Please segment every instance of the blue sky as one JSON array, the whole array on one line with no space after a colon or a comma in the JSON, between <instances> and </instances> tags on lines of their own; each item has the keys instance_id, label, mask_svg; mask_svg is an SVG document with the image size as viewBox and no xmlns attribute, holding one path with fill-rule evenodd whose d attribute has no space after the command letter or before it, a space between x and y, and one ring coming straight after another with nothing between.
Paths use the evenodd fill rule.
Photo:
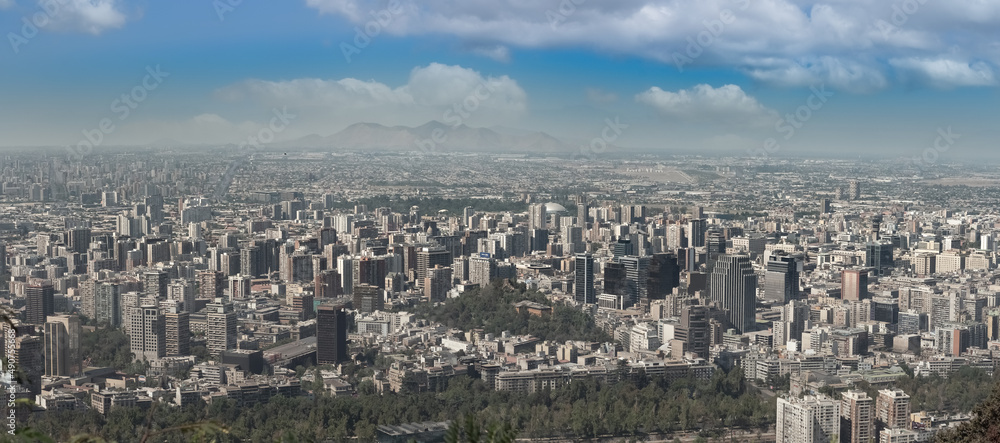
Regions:
<instances>
[{"instance_id":1,"label":"blue sky","mask_svg":"<svg viewBox=\"0 0 1000 443\"><path fill-rule=\"evenodd\" d=\"M1 146L73 145L108 118L115 124L102 139L104 145L145 144L165 139L214 144L238 142L267 124L275 108L297 115L278 140L291 140L311 134L330 135L358 121L415 126L441 118L485 84L491 91L462 122L471 126L501 126L545 131L571 140L587 140L600 134L608 117L628 125L616 145L659 151L754 152L772 137L780 146L776 153L810 155L867 153L912 156L933 145L941 128L960 135L949 152L955 158L993 154L1000 138L996 68L1000 65L1000 1L734 0L491 0L292 0L286 1L0 0L0 28L7 40L0 50ZM141 86L148 69L168 74L124 117L113 109L115 100ZM356 30L368 27L370 44L355 45ZM814 90L828 91L822 102L810 98ZM353 45L349 61L344 46ZM789 137L788 124L798 125Z\"/></svg>"}]
</instances>

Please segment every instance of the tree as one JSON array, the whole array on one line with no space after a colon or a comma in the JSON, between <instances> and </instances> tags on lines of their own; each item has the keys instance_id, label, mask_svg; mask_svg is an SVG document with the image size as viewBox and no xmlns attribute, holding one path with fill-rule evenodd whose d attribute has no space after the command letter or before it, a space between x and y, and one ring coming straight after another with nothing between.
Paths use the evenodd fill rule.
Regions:
<instances>
[{"instance_id":1,"label":"tree","mask_svg":"<svg viewBox=\"0 0 1000 443\"><path fill-rule=\"evenodd\" d=\"M973 411L973 418L968 422L962 424L953 430L943 431L937 435L936 441L943 443L976 442L995 442L1000 441L1000 383L994 383L992 393L986 401L978 405Z\"/></svg>"}]
</instances>

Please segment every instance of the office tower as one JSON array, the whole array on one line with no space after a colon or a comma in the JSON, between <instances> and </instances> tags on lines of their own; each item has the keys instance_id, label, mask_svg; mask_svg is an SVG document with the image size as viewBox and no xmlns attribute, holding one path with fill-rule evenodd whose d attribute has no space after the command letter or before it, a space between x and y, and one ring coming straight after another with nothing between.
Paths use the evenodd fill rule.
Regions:
<instances>
[{"instance_id":1,"label":"office tower","mask_svg":"<svg viewBox=\"0 0 1000 443\"><path fill-rule=\"evenodd\" d=\"M474 256L469 259L469 281L474 284L478 284L481 286L489 285L491 281L497 277L497 267L496 260L490 257L488 253L482 253L478 256Z\"/></svg>"},{"instance_id":2,"label":"office tower","mask_svg":"<svg viewBox=\"0 0 1000 443\"><path fill-rule=\"evenodd\" d=\"M427 270L432 268L437 265L445 266L449 266L453 260L448 250L442 247L423 247L417 253L417 286L422 287L427 275Z\"/></svg>"},{"instance_id":3,"label":"office tower","mask_svg":"<svg viewBox=\"0 0 1000 443\"><path fill-rule=\"evenodd\" d=\"M648 299L648 281L649 257L628 256L620 257L620 261L625 269L626 295L628 302L632 306L638 305L641 299Z\"/></svg>"},{"instance_id":4,"label":"office tower","mask_svg":"<svg viewBox=\"0 0 1000 443\"><path fill-rule=\"evenodd\" d=\"M672 293L673 289L679 286L680 282L680 267L677 260L677 256L672 253L658 253L649 257L649 262L647 288L647 296L651 299L663 299L668 295Z\"/></svg>"},{"instance_id":5,"label":"office tower","mask_svg":"<svg viewBox=\"0 0 1000 443\"><path fill-rule=\"evenodd\" d=\"M869 298L868 289L868 270L847 269L842 271L841 295L843 300L853 300L857 301Z\"/></svg>"},{"instance_id":6,"label":"office tower","mask_svg":"<svg viewBox=\"0 0 1000 443\"><path fill-rule=\"evenodd\" d=\"M212 354L217 355L226 350L235 348L237 339L237 319L236 314L231 303L225 303L220 299L216 299L216 301L206 306L208 329L206 335L208 339L207 348Z\"/></svg>"},{"instance_id":7,"label":"office tower","mask_svg":"<svg viewBox=\"0 0 1000 443\"><path fill-rule=\"evenodd\" d=\"M195 291L194 282L190 280L179 280L168 285L168 299L177 301L182 303L182 310L189 312L195 312Z\"/></svg>"},{"instance_id":8,"label":"office tower","mask_svg":"<svg viewBox=\"0 0 1000 443\"><path fill-rule=\"evenodd\" d=\"M44 326L44 356L45 376L71 376L80 370L80 357L79 359L81 329L79 317L72 315L60 315L56 316L49 316Z\"/></svg>"},{"instance_id":9,"label":"office tower","mask_svg":"<svg viewBox=\"0 0 1000 443\"><path fill-rule=\"evenodd\" d=\"M25 323L30 324L41 325L45 323L47 317L54 314L54 287L50 281L32 283L26 286L24 290L26 300L25 319Z\"/></svg>"},{"instance_id":10,"label":"office tower","mask_svg":"<svg viewBox=\"0 0 1000 443\"><path fill-rule=\"evenodd\" d=\"M148 306L134 307L130 308L129 323L129 332L131 351L137 361L151 361L163 358L166 354L166 331L165 318L157 306Z\"/></svg>"},{"instance_id":11,"label":"office tower","mask_svg":"<svg viewBox=\"0 0 1000 443\"><path fill-rule=\"evenodd\" d=\"M255 245L250 245L240 249L240 273L252 277L258 277L267 273L264 257L264 251L259 247Z\"/></svg>"},{"instance_id":12,"label":"office tower","mask_svg":"<svg viewBox=\"0 0 1000 443\"><path fill-rule=\"evenodd\" d=\"M530 252L542 251L546 251L549 241L549 229L535 229L530 231Z\"/></svg>"},{"instance_id":13,"label":"office tower","mask_svg":"<svg viewBox=\"0 0 1000 443\"><path fill-rule=\"evenodd\" d=\"M218 271L199 271L197 274L198 286L198 297L204 299L208 299L210 300L222 297L225 286L223 273Z\"/></svg>"},{"instance_id":14,"label":"office tower","mask_svg":"<svg viewBox=\"0 0 1000 443\"><path fill-rule=\"evenodd\" d=\"M440 301L444 301L447 297L448 292L452 286L452 269L449 267L443 267L437 264L433 269L429 269L424 286L424 297L428 300L433 302Z\"/></svg>"},{"instance_id":15,"label":"office tower","mask_svg":"<svg viewBox=\"0 0 1000 443\"><path fill-rule=\"evenodd\" d=\"M381 289L377 286L365 284L354 285L352 296L353 295L354 308L360 312L365 313L370 313L376 311L380 311L384 309L384 300Z\"/></svg>"},{"instance_id":16,"label":"office tower","mask_svg":"<svg viewBox=\"0 0 1000 443\"><path fill-rule=\"evenodd\" d=\"M529 229L533 230L538 229L547 229L547 212L545 204L534 204L529 207Z\"/></svg>"},{"instance_id":17,"label":"office tower","mask_svg":"<svg viewBox=\"0 0 1000 443\"><path fill-rule=\"evenodd\" d=\"M873 436L874 424L874 401L863 391L847 391L842 393L840 412L840 442L845 443L868 443Z\"/></svg>"},{"instance_id":18,"label":"office tower","mask_svg":"<svg viewBox=\"0 0 1000 443\"><path fill-rule=\"evenodd\" d=\"M150 271L143 274L143 286L145 295L157 298L158 299L164 299L168 296L169 275L163 271Z\"/></svg>"},{"instance_id":19,"label":"office tower","mask_svg":"<svg viewBox=\"0 0 1000 443\"><path fill-rule=\"evenodd\" d=\"M859 200L861 195L861 188L860 184L857 180L853 180L849 182L848 195L848 200Z\"/></svg>"},{"instance_id":20,"label":"office tower","mask_svg":"<svg viewBox=\"0 0 1000 443\"><path fill-rule=\"evenodd\" d=\"M66 232L66 246L69 251L83 254L88 251L91 240L91 228L79 227L71 229Z\"/></svg>"},{"instance_id":21,"label":"office tower","mask_svg":"<svg viewBox=\"0 0 1000 443\"><path fill-rule=\"evenodd\" d=\"M891 243L875 242L866 244L866 266L874 269L875 275L886 275L890 274L894 264L893 252Z\"/></svg>"},{"instance_id":22,"label":"office tower","mask_svg":"<svg viewBox=\"0 0 1000 443\"><path fill-rule=\"evenodd\" d=\"M561 228L561 241L564 246L564 252L569 253L575 253L583 251L585 245L583 241L583 230L580 226L564 225Z\"/></svg>"},{"instance_id":23,"label":"office tower","mask_svg":"<svg viewBox=\"0 0 1000 443\"><path fill-rule=\"evenodd\" d=\"M318 298L331 298L339 295L340 285L340 276L337 270L324 270L314 276L314 295Z\"/></svg>"},{"instance_id":24,"label":"office tower","mask_svg":"<svg viewBox=\"0 0 1000 443\"><path fill-rule=\"evenodd\" d=\"M588 225L588 203L587 199L585 195L582 194L578 196L577 203L577 223L581 228L586 229Z\"/></svg>"},{"instance_id":25,"label":"office tower","mask_svg":"<svg viewBox=\"0 0 1000 443\"><path fill-rule=\"evenodd\" d=\"M709 359L710 337L710 333L708 313L708 307L701 305L688 305L681 308L680 322L680 326L675 329L675 338L685 343L685 351L694 353L701 358Z\"/></svg>"},{"instance_id":26,"label":"office tower","mask_svg":"<svg viewBox=\"0 0 1000 443\"><path fill-rule=\"evenodd\" d=\"M928 313L916 312L906 311L908 312L899 312L898 316L899 322L897 329L898 334L902 335L907 334L917 334L928 331L930 327Z\"/></svg>"},{"instance_id":27,"label":"office tower","mask_svg":"<svg viewBox=\"0 0 1000 443\"><path fill-rule=\"evenodd\" d=\"M221 271L224 277L226 277L239 274L241 269L240 264L240 256L238 252L232 251L227 251L219 253L219 271Z\"/></svg>"},{"instance_id":28,"label":"office tower","mask_svg":"<svg viewBox=\"0 0 1000 443\"><path fill-rule=\"evenodd\" d=\"M877 432L883 429L909 429L911 407L910 402L910 396L901 390L884 389L879 391L876 403L876 414L875 416Z\"/></svg>"},{"instance_id":29,"label":"office tower","mask_svg":"<svg viewBox=\"0 0 1000 443\"><path fill-rule=\"evenodd\" d=\"M808 396L801 398L777 398L776 433L776 443L829 443L834 436L839 434L840 403L835 400L821 395L816 397Z\"/></svg>"},{"instance_id":30,"label":"office tower","mask_svg":"<svg viewBox=\"0 0 1000 443\"><path fill-rule=\"evenodd\" d=\"M765 277L764 299L784 304L798 297L799 287L799 277L796 259L787 255L775 255L768 261Z\"/></svg>"},{"instance_id":31,"label":"office tower","mask_svg":"<svg viewBox=\"0 0 1000 443\"><path fill-rule=\"evenodd\" d=\"M348 360L347 337L347 320L345 312L342 306L320 305L317 311L317 363L321 365L326 364L335 365Z\"/></svg>"},{"instance_id":32,"label":"office tower","mask_svg":"<svg viewBox=\"0 0 1000 443\"><path fill-rule=\"evenodd\" d=\"M354 258L347 256L340 256L336 258L337 265L337 269L340 274L340 285L342 289L342 293L346 295L351 295L353 290L353 274L354 276L353 267Z\"/></svg>"},{"instance_id":33,"label":"office tower","mask_svg":"<svg viewBox=\"0 0 1000 443\"><path fill-rule=\"evenodd\" d=\"M820 199L819 200L819 209L821 214L827 214L831 213L831 204L830 199L826 198L822 198Z\"/></svg>"},{"instance_id":34,"label":"office tower","mask_svg":"<svg viewBox=\"0 0 1000 443\"><path fill-rule=\"evenodd\" d=\"M592 255L588 253L575 255L575 266L574 299L580 303L596 303L596 295L594 281L594 259Z\"/></svg>"},{"instance_id":35,"label":"office tower","mask_svg":"<svg viewBox=\"0 0 1000 443\"><path fill-rule=\"evenodd\" d=\"M241 275L233 275L228 278L228 287L231 300L232 299L243 299L247 298L251 295L252 281L251 276Z\"/></svg>"},{"instance_id":36,"label":"office tower","mask_svg":"<svg viewBox=\"0 0 1000 443\"><path fill-rule=\"evenodd\" d=\"M386 259L383 257L362 257L352 262L352 281L353 285L366 284L384 288L385 278L388 272Z\"/></svg>"},{"instance_id":37,"label":"office tower","mask_svg":"<svg viewBox=\"0 0 1000 443\"><path fill-rule=\"evenodd\" d=\"M184 356L190 354L190 331L189 312L179 309L175 306L165 312L165 338L166 342L165 351L167 356Z\"/></svg>"},{"instance_id":38,"label":"office tower","mask_svg":"<svg viewBox=\"0 0 1000 443\"><path fill-rule=\"evenodd\" d=\"M718 258L710 276L709 284L710 297L720 308L727 311L726 315L733 327L740 333L752 332L756 329L755 317L757 280L749 257L745 255L723 255Z\"/></svg>"},{"instance_id":39,"label":"office tower","mask_svg":"<svg viewBox=\"0 0 1000 443\"><path fill-rule=\"evenodd\" d=\"M707 228L707 221L703 219L694 219L689 222L687 232L688 243L687 248L696 248L705 246L705 236Z\"/></svg>"},{"instance_id":40,"label":"office tower","mask_svg":"<svg viewBox=\"0 0 1000 443\"><path fill-rule=\"evenodd\" d=\"M613 257L617 259L618 258L628 255L636 255L634 246L631 241L627 238L620 238L612 244Z\"/></svg>"},{"instance_id":41,"label":"office tower","mask_svg":"<svg viewBox=\"0 0 1000 443\"><path fill-rule=\"evenodd\" d=\"M40 394L42 386L41 379L45 369L44 354L44 345L41 337L29 335L18 335L14 340L14 359L17 368L24 376L27 382L20 386L35 395ZM5 324L4 328L5 332L7 327Z\"/></svg>"}]
</instances>

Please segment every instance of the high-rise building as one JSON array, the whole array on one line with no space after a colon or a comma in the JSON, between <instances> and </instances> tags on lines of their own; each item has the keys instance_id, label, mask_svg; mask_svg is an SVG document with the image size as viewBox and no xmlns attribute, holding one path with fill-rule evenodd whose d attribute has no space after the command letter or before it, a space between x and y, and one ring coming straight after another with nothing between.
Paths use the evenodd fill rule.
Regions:
<instances>
[{"instance_id":1,"label":"high-rise building","mask_svg":"<svg viewBox=\"0 0 1000 443\"><path fill-rule=\"evenodd\" d=\"M784 304L798 297L799 287L799 275L797 265L795 258L787 255L775 255L767 262L767 270L765 276L764 299Z\"/></svg>"},{"instance_id":2,"label":"high-rise building","mask_svg":"<svg viewBox=\"0 0 1000 443\"><path fill-rule=\"evenodd\" d=\"M216 301L207 305L207 317L208 329L206 335L208 339L207 346L208 351L217 355L224 351L235 348L237 339L237 319L236 314L231 303L223 303L222 299L216 299Z\"/></svg>"},{"instance_id":3,"label":"high-rise building","mask_svg":"<svg viewBox=\"0 0 1000 443\"><path fill-rule=\"evenodd\" d=\"M685 346L685 351L694 353L700 357L707 359L709 358L710 339L710 331L708 313L708 307L700 305L688 305L681 308L680 325L675 330L675 338L684 342Z\"/></svg>"},{"instance_id":4,"label":"high-rise building","mask_svg":"<svg viewBox=\"0 0 1000 443\"><path fill-rule=\"evenodd\" d=\"M353 295L354 308L360 312L365 313L370 313L376 311L380 311L384 309L384 300L381 289L377 286L365 284L354 285L352 296Z\"/></svg>"},{"instance_id":5,"label":"high-rise building","mask_svg":"<svg viewBox=\"0 0 1000 443\"><path fill-rule=\"evenodd\" d=\"M104 323L113 328L121 326L122 320L120 284L111 282L101 282L96 285L95 292L95 320L100 324Z\"/></svg>"},{"instance_id":6,"label":"high-rise building","mask_svg":"<svg viewBox=\"0 0 1000 443\"><path fill-rule=\"evenodd\" d=\"M31 335L20 335L15 338L14 347L14 359L17 369L22 372L27 381L21 386L33 394L37 395L41 393L42 384L41 379L45 369L44 356L44 346L43 341L40 337ZM6 330L6 323L3 328Z\"/></svg>"},{"instance_id":7,"label":"high-rise building","mask_svg":"<svg viewBox=\"0 0 1000 443\"><path fill-rule=\"evenodd\" d=\"M892 429L909 429L911 407L910 402L910 396L901 390L886 389L879 391L876 403L876 413L875 418L877 431L887 428Z\"/></svg>"},{"instance_id":8,"label":"high-rise building","mask_svg":"<svg viewBox=\"0 0 1000 443\"><path fill-rule=\"evenodd\" d=\"M648 298L648 281L649 257L629 256L624 256L619 259L625 270L626 293L625 294L630 307L640 304L640 300Z\"/></svg>"},{"instance_id":9,"label":"high-rise building","mask_svg":"<svg viewBox=\"0 0 1000 443\"><path fill-rule=\"evenodd\" d=\"M163 358L166 354L166 329L165 318L157 306L148 306L134 307L130 308L129 323L129 334L131 351L137 361L151 361Z\"/></svg>"},{"instance_id":10,"label":"high-rise building","mask_svg":"<svg viewBox=\"0 0 1000 443\"><path fill-rule=\"evenodd\" d=\"M893 248L892 243L876 242L866 244L866 266L872 268L877 275L889 275L894 265Z\"/></svg>"},{"instance_id":11,"label":"high-rise building","mask_svg":"<svg viewBox=\"0 0 1000 443\"><path fill-rule=\"evenodd\" d=\"M823 396L807 396L803 398L777 398L776 437L776 443L829 443L833 437L839 434L840 403L833 399Z\"/></svg>"},{"instance_id":12,"label":"high-rise building","mask_svg":"<svg viewBox=\"0 0 1000 443\"><path fill-rule=\"evenodd\" d=\"M672 293L673 289L679 286L680 282L680 268L676 255L672 253L658 253L649 257L648 279L647 286L647 296L651 299L663 299L668 295Z\"/></svg>"},{"instance_id":13,"label":"high-rise building","mask_svg":"<svg viewBox=\"0 0 1000 443\"><path fill-rule=\"evenodd\" d=\"M231 299L243 299L247 298L251 295L252 279L249 275L233 275L228 277L228 287Z\"/></svg>"},{"instance_id":14,"label":"high-rise building","mask_svg":"<svg viewBox=\"0 0 1000 443\"><path fill-rule=\"evenodd\" d=\"M840 411L840 442L845 443L868 443L872 437L874 430L874 401L863 391L852 391L842 392Z\"/></svg>"},{"instance_id":15,"label":"high-rise building","mask_svg":"<svg viewBox=\"0 0 1000 443\"><path fill-rule=\"evenodd\" d=\"M469 259L469 281L474 284L478 284L481 286L489 285L491 281L497 277L497 267L496 260L490 257L488 253L482 253L478 256L474 256Z\"/></svg>"},{"instance_id":16,"label":"high-rise building","mask_svg":"<svg viewBox=\"0 0 1000 443\"><path fill-rule=\"evenodd\" d=\"M44 356L45 376L67 376L75 374L80 368L79 354L81 329L79 317L72 315L60 315L56 316L49 316L44 326Z\"/></svg>"},{"instance_id":17,"label":"high-rise building","mask_svg":"<svg viewBox=\"0 0 1000 443\"><path fill-rule=\"evenodd\" d=\"M307 320L313 318L314 314L314 296L306 291L302 293L289 296L290 305L293 311L297 312L301 320Z\"/></svg>"},{"instance_id":18,"label":"high-rise building","mask_svg":"<svg viewBox=\"0 0 1000 443\"><path fill-rule=\"evenodd\" d=\"M25 323L30 324L41 325L45 323L47 317L54 314L54 288L51 282L46 281L29 284L25 288L26 307L25 314Z\"/></svg>"},{"instance_id":19,"label":"high-rise building","mask_svg":"<svg viewBox=\"0 0 1000 443\"><path fill-rule=\"evenodd\" d=\"M165 314L165 341L166 339L165 351L167 356L184 356L190 354L190 331L189 312L179 309L175 306L167 310Z\"/></svg>"},{"instance_id":20,"label":"high-rise building","mask_svg":"<svg viewBox=\"0 0 1000 443\"><path fill-rule=\"evenodd\" d=\"M67 249L73 252L84 254L88 251L91 240L91 228L81 227L71 229L67 230L66 235L66 243Z\"/></svg>"},{"instance_id":21,"label":"high-rise building","mask_svg":"<svg viewBox=\"0 0 1000 443\"><path fill-rule=\"evenodd\" d=\"M347 320L345 312L342 306L320 305L317 310L317 364L338 364L347 360Z\"/></svg>"},{"instance_id":22,"label":"high-rise building","mask_svg":"<svg viewBox=\"0 0 1000 443\"><path fill-rule=\"evenodd\" d=\"M588 253L575 255L575 266L574 297L577 302L582 303L596 303L596 295L594 281L594 259L592 255Z\"/></svg>"},{"instance_id":23,"label":"high-rise building","mask_svg":"<svg viewBox=\"0 0 1000 443\"><path fill-rule=\"evenodd\" d=\"M169 275L163 271L150 271L143 274L143 286L145 295L157 298L158 299L164 299L168 296Z\"/></svg>"},{"instance_id":24,"label":"high-rise building","mask_svg":"<svg viewBox=\"0 0 1000 443\"><path fill-rule=\"evenodd\" d=\"M417 279L417 285L422 287L427 275L427 270L432 268L437 265L445 266L449 266L453 260L449 251L443 247L425 247L417 252L417 265L416 269Z\"/></svg>"},{"instance_id":25,"label":"high-rise building","mask_svg":"<svg viewBox=\"0 0 1000 443\"><path fill-rule=\"evenodd\" d=\"M753 332L756 328L755 316L757 279L748 255L723 255L718 258L711 274L709 290L711 300L720 308L726 310L726 315L731 324L739 333Z\"/></svg>"},{"instance_id":26,"label":"high-rise building","mask_svg":"<svg viewBox=\"0 0 1000 443\"><path fill-rule=\"evenodd\" d=\"M588 225L588 203L587 199L585 195L582 194L578 196L577 203L577 223L581 228L586 229Z\"/></svg>"},{"instance_id":27,"label":"high-rise building","mask_svg":"<svg viewBox=\"0 0 1000 443\"><path fill-rule=\"evenodd\" d=\"M444 301L447 297L448 292L452 286L452 269L449 267L443 267L438 265L433 268L428 270L428 275L424 284L424 297L428 300L433 302L440 301Z\"/></svg>"},{"instance_id":28,"label":"high-rise building","mask_svg":"<svg viewBox=\"0 0 1000 443\"><path fill-rule=\"evenodd\" d=\"M181 302L183 310L189 312L195 312L195 291L194 282L190 280L179 280L168 285L168 299Z\"/></svg>"},{"instance_id":29,"label":"high-rise building","mask_svg":"<svg viewBox=\"0 0 1000 443\"><path fill-rule=\"evenodd\" d=\"M707 228L707 221L704 219L693 219L688 224L687 234L688 242L688 248L696 248L705 246L705 236Z\"/></svg>"},{"instance_id":30,"label":"high-rise building","mask_svg":"<svg viewBox=\"0 0 1000 443\"><path fill-rule=\"evenodd\" d=\"M861 194L861 188L860 184L857 180L853 180L849 182L848 193L848 200L860 200Z\"/></svg>"},{"instance_id":31,"label":"high-rise building","mask_svg":"<svg viewBox=\"0 0 1000 443\"><path fill-rule=\"evenodd\" d=\"M847 269L842 271L841 295L843 300L861 300L869 298L868 287L868 270Z\"/></svg>"},{"instance_id":32,"label":"high-rise building","mask_svg":"<svg viewBox=\"0 0 1000 443\"><path fill-rule=\"evenodd\" d=\"M820 199L819 200L819 209L821 214L827 214L831 213L831 204L830 199L826 198L822 198Z\"/></svg>"},{"instance_id":33,"label":"high-rise building","mask_svg":"<svg viewBox=\"0 0 1000 443\"><path fill-rule=\"evenodd\" d=\"M547 229L547 212L545 204L534 204L529 207L529 229L533 230L538 229Z\"/></svg>"},{"instance_id":34,"label":"high-rise building","mask_svg":"<svg viewBox=\"0 0 1000 443\"><path fill-rule=\"evenodd\" d=\"M197 272L197 278L199 287L198 294L199 298L211 300L222 297L225 286L226 287L223 272L207 270Z\"/></svg>"},{"instance_id":35,"label":"high-rise building","mask_svg":"<svg viewBox=\"0 0 1000 443\"><path fill-rule=\"evenodd\" d=\"M329 298L336 297L340 292L340 276L337 270L325 270L318 273L314 276L314 296L317 298Z\"/></svg>"}]
</instances>

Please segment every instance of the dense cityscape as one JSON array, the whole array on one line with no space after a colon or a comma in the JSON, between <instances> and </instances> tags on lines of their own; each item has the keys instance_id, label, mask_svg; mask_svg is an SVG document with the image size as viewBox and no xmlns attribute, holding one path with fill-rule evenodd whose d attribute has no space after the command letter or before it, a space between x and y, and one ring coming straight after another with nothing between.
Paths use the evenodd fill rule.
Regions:
<instances>
[{"instance_id":1,"label":"dense cityscape","mask_svg":"<svg viewBox=\"0 0 1000 443\"><path fill-rule=\"evenodd\" d=\"M523 438L573 439L624 436L687 441L736 435L748 441L924 442L971 419L971 407L986 398L1000 343L1000 284L996 283L997 253L996 174L961 165L938 165L934 171L913 170L904 163L610 155L588 161L518 154L480 154L259 152L249 159L167 149L137 149L70 160L51 152L7 152L0 168L3 296L10 359L17 368L8 380L19 426L29 426L60 442L82 433L123 441L138 439L144 430L169 430L166 416L181 413L221 422L227 439L254 441L290 434L302 440L369 439L435 441L467 412L489 423L506 423ZM415 411L372 412L366 417L326 417L317 426L297 423L310 415L235 424L219 417L267 412L269 405L322 399L363 409L362 402L445 402ZM495 408L545 395L571 398L546 413L509 414ZM655 387L656 398L606 404L590 395L625 390L639 396ZM689 394L704 389L709 406L686 402ZM610 423L587 415L622 415ZM164 432L163 438L184 439L186 434Z\"/></svg>"}]
</instances>

